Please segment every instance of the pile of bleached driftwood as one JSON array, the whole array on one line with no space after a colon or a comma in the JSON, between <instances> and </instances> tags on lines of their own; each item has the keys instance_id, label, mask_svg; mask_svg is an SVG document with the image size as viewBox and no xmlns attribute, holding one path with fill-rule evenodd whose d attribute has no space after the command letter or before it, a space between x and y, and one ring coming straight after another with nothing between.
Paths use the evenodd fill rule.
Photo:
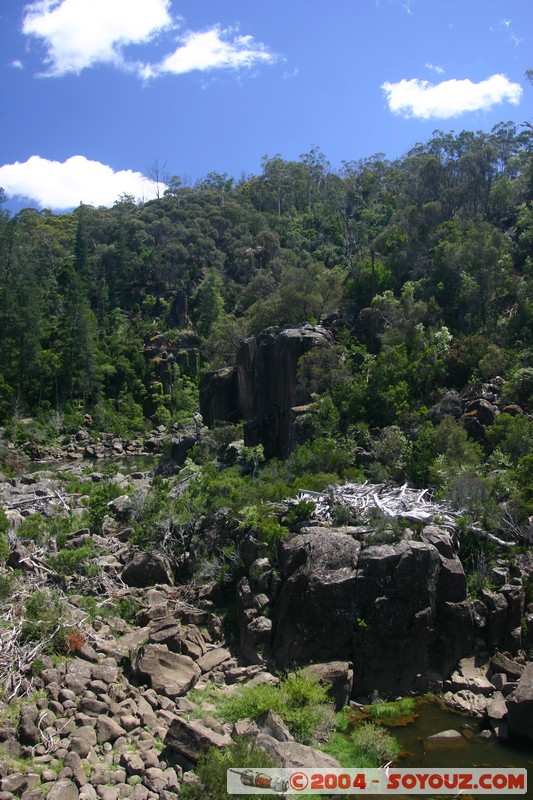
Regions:
<instances>
[{"instance_id":1,"label":"pile of bleached driftwood","mask_svg":"<svg viewBox=\"0 0 533 800\"><path fill-rule=\"evenodd\" d=\"M457 509L444 502L436 502L430 489L419 490L409 487L405 484L401 487L383 484L372 484L365 482L361 484L347 484L340 486L330 486L324 493L300 489L297 501L311 501L315 503L314 520L331 525L334 519L334 509L345 508L353 512L357 525L367 525L378 517L404 520L408 523L434 524L455 534L458 530L458 520L466 514L465 509ZM506 541L481 529L477 524L469 526L480 535L504 547L512 546L513 542Z\"/></svg>"}]
</instances>

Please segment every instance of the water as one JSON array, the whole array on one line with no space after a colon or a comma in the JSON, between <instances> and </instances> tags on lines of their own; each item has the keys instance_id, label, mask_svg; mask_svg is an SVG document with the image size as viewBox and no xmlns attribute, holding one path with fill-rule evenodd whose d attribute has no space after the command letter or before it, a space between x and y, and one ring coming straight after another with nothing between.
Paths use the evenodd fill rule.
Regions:
<instances>
[{"instance_id":1,"label":"water","mask_svg":"<svg viewBox=\"0 0 533 800\"><path fill-rule=\"evenodd\" d=\"M510 767L527 769L529 781L533 784L533 743L515 740L507 742L502 742L494 738L487 740L479 738L480 728L478 720L464 716L442 708L438 704L423 702L417 706L416 712L418 716L415 721L402 727L393 727L390 732L401 743L402 755L395 766L402 767L422 767L426 768L441 767L455 768L468 767ZM453 729L466 735L461 747L451 750L437 750L429 753L425 750L424 741L427 737L439 732ZM518 795L496 794L492 795L499 800L507 800ZM527 794L521 797L533 798L533 785L531 785ZM486 800L490 795L468 795L468 796Z\"/></svg>"},{"instance_id":2,"label":"water","mask_svg":"<svg viewBox=\"0 0 533 800\"><path fill-rule=\"evenodd\" d=\"M135 472L145 472L155 468L159 459L159 455L133 455L127 456L105 458L101 459L85 459L72 461L68 460L32 461L25 463L20 474L31 474L43 470L48 470L54 472L75 471L89 469L93 472L100 472L110 465L116 465L119 471L125 476Z\"/></svg>"}]
</instances>

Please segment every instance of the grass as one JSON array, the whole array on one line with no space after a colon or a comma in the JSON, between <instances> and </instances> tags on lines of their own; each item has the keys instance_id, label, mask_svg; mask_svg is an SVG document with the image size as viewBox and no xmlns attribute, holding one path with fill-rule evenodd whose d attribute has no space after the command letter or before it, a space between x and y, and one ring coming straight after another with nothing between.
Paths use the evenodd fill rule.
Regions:
<instances>
[{"instance_id":1,"label":"grass","mask_svg":"<svg viewBox=\"0 0 533 800\"><path fill-rule=\"evenodd\" d=\"M373 722L364 722L354 729L350 735L338 731L331 736L328 742L320 747L323 751L337 759L342 766L349 768L375 768L389 761L393 761L398 757L400 750L400 745L383 727Z\"/></svg>"},{"instance_id":2,"label":"grass","mask_svg":"<svg viewBox=\"0 0 533 800\"><path fill-rule=\"evenodd\" d=\"M316 679L305 676L300 672L289 674L282 678L277 686L267 683L254 686L245 686L232 695L222 699L220 703L221 716L229 722L235 722L240 719L247 718L256 719L263 713L271 710L277 713L285 723L294 737L299 741L307 743L313 739L313 735L327 715L329 707L326 687L319 683Z\"/></svg>"},{"instance_id":3,"label":"grass","mask_svg":"<svg viewBox=\"0 0 533 800\"><path fill-rule=\"evenodd\" d=\"M381 723L391 727L405 725L412 721L417 702L415 698L407 697L392 702L376 703L365 707L365 711L369 714L370 719L375 722Z\"/></svg>"}]
</instances>

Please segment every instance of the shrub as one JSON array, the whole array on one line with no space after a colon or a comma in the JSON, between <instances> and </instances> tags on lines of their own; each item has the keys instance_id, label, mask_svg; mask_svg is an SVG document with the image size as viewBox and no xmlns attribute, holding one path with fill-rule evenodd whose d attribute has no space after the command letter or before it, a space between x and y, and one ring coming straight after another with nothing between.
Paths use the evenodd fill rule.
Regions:
<instances>
[{"instance_id":1,"label":"shrub","mask_svg":"<svg viewBox=\"0 0 533 800\"><path fill-rule=\"evenodd\" d=\"M400 745L383 727L371 722L365 722L356 728L349 737L343 732L335 732L328 742L322 746L323 750L337 759L343 767L352 768L376 768L386 762L396 759L400 751Z\"/></svg>"},{"instance_id":2,"label":"shrub","mask_svg":"<svg viewBox=\"0 0 533 800\"><path fill-rule=\"evenodd\" d=\"M89 503L89 526L92 533L100 534L102 525L104 518L108 512L108 503L117 497L122 493L121 489L115 483L107 482L101 482L96 485L92 492Z\"/></svg>"},{"instance_id":3,"label":"shrub","mask_svg":"<svg viewBox=\"0 0 533 800\"><path fill-rule=\"evenodd\" d=\"M17 532L18 538L23 539L31 540L38 544L43 542L45 533L46 521L42 515L38 513L36 513L24 519L18 527Z\"/></svg>"},{"instance_id":4,"label":"shrub","mask_svg":"<svg viewBox=\"0 0 533 800\"><path fill-rule=\"evenodd\" d=\"M58 594L54 592L38 591L25 600L25 620L21 629L21 642L33 641L37 642L50 639L50 642L45 652L56 652L64 650L65 633L61 626L63 604Z\"/></svg>"},{"instance_id":5,"label":"shrub","mask_svg":"<svg viewBox=\"0 0 533 800\"><path fill-rule=\"evenodd\" d=\"M72 575L78 572L85 572L85 562L95 556L95 548L91 539L86 545L70 550L64 549L59 551L56 555L48 557L49 563L52 568L61 575Z\"/></svg>"},{"instance_id":6,"label":"shrub","mask_svg":"<svg viewBox=\"0 0 533 800\"><path fill-rule=\"evenodd\" d=\"M312 740L313 734L326 715L327 709L327 688L313 678L305 676L302 672L294 672L282 678L278 686L267 684L245 687L230 697L223 699L221 706L221 715L231 723L244 718L255 719L265 712L271 710L279 714L297 740L307 742Z\"/></svg>"},{"instance_id":7,"label":"shrub","mask_svg":"<svg viewBox=\"0 0 533 800\"><path fill-rule=\"evenodd\" d=\"M227 800L227 770L232 768L241 770L246 768L256 770L278 766L275 762L267 753L252 742L245 738L239 738L233 744L221 751L216 748L211 749L199 759L196 769L196 773L199 779L198 783L183 784L180 791L180 799L185 800ZM258 796L254 794L244 794L238 796L244 800L250 800Z\"/></svg>"}]
</instances>

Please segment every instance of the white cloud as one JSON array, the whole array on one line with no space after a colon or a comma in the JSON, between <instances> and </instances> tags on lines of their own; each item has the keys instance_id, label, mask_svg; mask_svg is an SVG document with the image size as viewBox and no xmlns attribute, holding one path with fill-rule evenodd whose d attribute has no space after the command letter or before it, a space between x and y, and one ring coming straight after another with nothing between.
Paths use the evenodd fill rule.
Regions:
<instances>
[{"instance_id":1,"label":"white cloud","mask_svg":"<svg viewBox=\"0 0 533 800\"><path fill-rule=\"evenodd\" d=\"M81 155L76 155L63 162L54 161L33 155L24 163L17 162L0 167L0 184L9 198L24 198L36 203L40 207L58 210L73 208L81 202L97 206L110 206L123 194L131 195L138 199L151 199L165 187L144 177L141 173L128 170L114 172L112 168L97 161L92 161Z\"/></svg>"},{"instance_id":2,"label":"white cloud","mask_svg":"<svg viewBox=\"0 0 533 800\"><path fill-rule=\"evenodd\" d=\"M69 73L79 73L84 69L98 63L123 64L121 49L124 45L148 43L159 33L173 23L169 13L170 0L37 0L26 7L22 28L24 33L44 40L47 50L48 75L60 76Z\"/></svg>"},{"instance_id":3,"label":"white cloud","mask_svg":"<svg viewBox=\"0 0 533 800\"><path fill-rule=\"evenodd\" d=\"M11 62L9 66L14 69L18 69L20 70L24 69L24 66L22 61L18 59L16 59Z\"/></svg>"},{"instance_id":4,"label":"white cloud","mask_svg":"<svg viewBox=\"0 0 533 800\"><path fill-rule=\"evenodd\" d=\"M163 74L183 74L194 70L235 69L248 68L261 63L272 63L278 59L266 46L249 35L241 35L234 29L215 25L204 31L189 31L179 36L177 48L157 63L133 63L124 56L124 48L132 44L141 45L150 43L162 32L177 27L181 20L170 16L171 0L36 0L25 8L22 28L25 35L36 37L44 42L47 49L45 76L61 76L71 73L78 74L83 70L98 64L110 64L135 73L145 79L157 77Z\"/></svg>"},{"instance_id":5,"label":"white cloud","mask_svg":"<svg viewBox=\"0 0 533 800\"><path fill-rule=\"evenodd\" d=\"M437 65L435 65L429 62L426 62L425 65L426 68L435 72L438 74L444 74L445 70L441 67Z\"/></svg>"},{"instance_id":6,"label":"white cloud","mask_svg":"<svg viewBox=\"0 0 533 800\"><path fill-rule=\"evenodd\" d=\"M188 32L179 38L179 45L174 52L165 57L159 64L141 65L138 70L142 78L153 78L165 73L182 74L197 70L205 72L215 69L233 69L248 68L260 63L273 63L277 58L262 44L249 35L240 35L232 28L222 28L218 25L202 32Z\"/></svg>"},{"instance_id":7,"label":"white cloud","mask_svg":"<svg viewBox=\"0 0 533 800\"><path fill-rule=\"evenodd\" d=\"M385 82L381 87L386 97L389 108L393 113L409 118L429 119L433 118L444 119L458 116L469 111L490 110L493 106L507 101L515 105L519 103L522 93L521 85L512 82L503 74L496 74L476 84L468 79L461 80L453 79L434 85L424 80L414 79L408 80L404 79L396 83Z\"/></svg>"}]
</instances>

